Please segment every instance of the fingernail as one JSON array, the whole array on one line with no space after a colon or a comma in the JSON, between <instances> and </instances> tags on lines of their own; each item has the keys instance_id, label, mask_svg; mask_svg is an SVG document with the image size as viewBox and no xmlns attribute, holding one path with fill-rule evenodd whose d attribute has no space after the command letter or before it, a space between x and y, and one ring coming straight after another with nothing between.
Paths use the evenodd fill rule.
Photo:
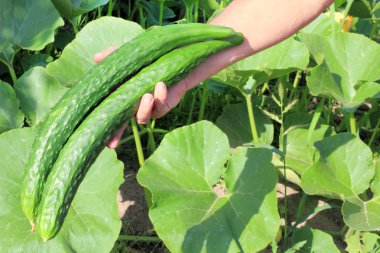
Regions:
<instances>
[{"instance_id":1,"label":"fingernail","mask_svg":"<svg viewBox=\"0 0 380 253\"><path fill-rule=\"evenodd\" d=\"M144 102L149 103L147 102L151 102L153 98L152 97L150 94L146 94L142 96L144 97L142 98Z\"/></svg>"},{"instance_id":2,"label":"fingernail","mask_svg":"<svg viewBox=\"0 0 380 253\"><path fill-rule=\"evenodd\" d=\"M160 90L164 90L165 88L165 84L161 82L162 83L158 83L158 87Z\"/></svg>"}]
</instances>

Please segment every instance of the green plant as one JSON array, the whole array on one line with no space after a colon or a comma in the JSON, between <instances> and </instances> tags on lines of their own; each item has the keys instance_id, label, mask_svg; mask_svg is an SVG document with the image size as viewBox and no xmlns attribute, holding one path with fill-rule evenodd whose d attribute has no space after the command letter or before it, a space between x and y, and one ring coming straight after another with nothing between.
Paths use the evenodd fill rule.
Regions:
<instances>
[{"instance_id":1,"label":"green plant","mask_svg":"<svg viewBox=\"0 0 380 253\"><path fill-rule=\"evenodd\" d=\"M146 125L138 125L132 120L115 152L105 148L89 169L73 200L60 232L46 243L34 232L22 211L20 196L24 167L34 139L45 118L50 114L57 101L94 67L93 55L111 46L121 46L151 26L193 22L207 22L218 15L231 0L195 0L57 1L37 0L30 3L13 0L5 0L0 3L0 117L0 203L0 252L162 252L191 252L195 250L207 252L283 252L322 253L329 252L374 253L380 250L379 227L380 148L379 51L379 0L336 0L333 6L292 38L233 65L185 94L180 103L163 118L152 120ZM126 180L121 189L122 206L134 199L127 193L144 192L135 189L124 191L130 175L138 172L138 179L144 185L153 228L142 231L140 216L135 223L128 223L133 206L119 222L115 198L122 179L123 166L118 160L123 161ZM102 131L97 121L88 127L93 131Z\"/></svg>"}]
</instances>

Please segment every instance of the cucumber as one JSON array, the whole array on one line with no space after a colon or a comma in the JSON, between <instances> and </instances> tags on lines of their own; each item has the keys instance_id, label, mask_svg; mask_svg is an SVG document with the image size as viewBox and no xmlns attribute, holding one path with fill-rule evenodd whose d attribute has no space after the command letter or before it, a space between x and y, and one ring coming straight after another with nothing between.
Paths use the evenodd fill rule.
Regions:
<instances>
[{"instance_id":1,"label":"cucumber","mask_svg":"<svg viewBox=\"0 0 380 253\"><path fill-rule=\"evenodd\" d=\"M212 39L221 39L229 37L235 33L233 29L203 24L182 24L151 28L125 44L100 63L96 65L68 91L56 105L48 116L41 124L27 161L24 180L21 192L21 203L24 212L34 228L34 223L45 181L62 147L83 118L105 97L109 94L112 87L126 77L174 48L191 43Z\"/></svg>"},{"instance_id":2,"label":"cucumber","mask_svg":"<svg viewBox=\"0 0 380 253\"><path fill-rule=\"evenodd\" d=\"M126 121L130 119L135 109L135 104L144 93L151 91L157 82L162 81L169 85L173 84L182 79L192 70L209 56L224 49L241 43L243 37L239 35L228 41L221 41L217 40L205 42L201 42L175 50L165 55L149 66L144 69L115 91L93 110L74 132L61 151L47 180L40 205L37 222L37 231L45 241L55 236L61 227L77 190L88 170L109 140Z\"/></svg>"}]
</instances>

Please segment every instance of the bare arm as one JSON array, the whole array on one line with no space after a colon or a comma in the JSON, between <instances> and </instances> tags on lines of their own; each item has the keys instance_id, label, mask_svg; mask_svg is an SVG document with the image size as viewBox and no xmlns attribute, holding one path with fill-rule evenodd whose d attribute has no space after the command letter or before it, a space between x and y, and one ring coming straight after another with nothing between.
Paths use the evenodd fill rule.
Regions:
<instances>
[{"instance_id":1,"label":"bare arm","mask_svg":"<svg viewBox=\"0 0 380 253\"><path fill-rule=\"evenodd\" d=\"M210 23L216 25L226 26L244 34L245 40L241 45L219 53L210 58L193 71L189 76L181 81L169 90L167 90L165 84L161 83L157 84L153 95L151 94L145 94L142 99L138 110L136 114L137 121L144 124L151 117L158 118L164 115L170 110L178 104L185 92L230 65L244 58L267 48L291 36L308 24L324 11L323 10L333 3L333 0L234 0L231 4L227 6L223 12ZM96 55L94 58L97 62L101 60L113 50L109 50ZM112 147L116 146L122 132L111 141L109 146Z\"/></svg>"},{"instance_id":2,"label":"bare arm","mask_svg":"<svg viewBox=\"0 0 380 253\"><path fill-rule=\"evenodd\" d=\"M291 36L308 24L324 11L334 0L288 0L284 1L278 0L235 0L217 17L209 23L229 27L244 34L245 40L242 45L222 52L212 57L202 64L196 69L185 79L180 82L169 91L166 100L153 108L152 117L160 117L176 106L185 92L230 65L237 61L267 48ZM159 105L164 104L164 106Z\"/></svg>"}]
</instances>

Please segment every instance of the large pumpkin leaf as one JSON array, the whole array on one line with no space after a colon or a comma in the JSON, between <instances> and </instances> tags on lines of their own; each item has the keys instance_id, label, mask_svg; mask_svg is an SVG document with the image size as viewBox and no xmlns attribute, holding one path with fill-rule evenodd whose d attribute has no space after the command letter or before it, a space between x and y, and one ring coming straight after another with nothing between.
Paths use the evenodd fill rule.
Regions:
<instances>
[{"instance_id":1,"label":"large pumpkin leaf","mask_svg":"<svg viewBox=\"0 0 380 253\"><path fill-rule=\"evenodd\" d=\"M122 181L123 165L117 159L114 151L108 150L103 151L86 176L80 187L70 208L69 213L59 234L53 239L47 242L43 242L36 232L32 232L30 224L23 212L21 206L20 194L26 160L36 133L31 127L9 131L0 135L0 185L0 200L1 204L0 215L0 252L34 252L38 253L49 252L109 252L118 236L121 226L117 213L116 197L118 188Z\"/></svg>"},{"instance_id":2,"label":"large pumpkin leaf","mask_svg":"<svg viewBox=\"0 0 380 253\"><path fill-rule=\"evenodd\" d=\"M94 64L93 56L97 53L102 51L112 46L119 46L133 38L144 30L136 23L119 18L111 17L103 17L89 23L79 32L74 40L63 50L62 55L59 59L47 65L47 73L57 78L62 85L67 86L71 86L88 71L89 71Z\"/></svg>"},{"instance_id":3,"label":"large pumpkin leaf","mask_svg":"<svg viewBox=\"0 0 380 253\"><path fill-rule=\"evenodd\" d=\"M315 145L319 152L320 157L318 161L305 172L302 177L302 188L309 194L319 194L336 195L343 199L355 197L368 189L375 172L372 160L372 153L369 147L358 138L350 133L342 133L329 137L315 143Z\"/></svg>"},{"instance_id":4,"label":"large pumpkin leaf","mask_svg":"<svg viewBox=\"0 0 380 253\"><path fill-rule=\"evenodd\" d=\"M333 28L335 32L339 32L340 27L339 23L336 22L332 23L330 18L326 13L322 13L321 15L301 30L299 31L302 33L311 33L325 36L329 36L333 34Z\"/></svg>"},{"instance_id":5,"label":"large pumpkin leaf","mask_svg":"<svg viewBox=\"0 0 380 253\"><path fill-rule=\"evenodd\" d=\"M286 162L287 166L288 166L299 174L302 175L305 170L309 167L314 164L315 158L316 149L314 143L323 139L324 138L333 134L333 129L329 126L324 124L319 126L314 130L308 139L309 129L305 127L296 128L288 132L288 134L284 136L285 140L286 152Z\"/></svg>"},{"instance_id":6,"label":"large pumpkin leaf","mask_svg":"<svg viewBox=\"0 0 380 253\"><path fill-rule=\"evenodd\" d=\"M252 135L249 121L247 108L245 103L238 104L231 104L224 107L223 112L216 120L216 124L223 132L227 134L231 147L235 148L244 144L252 142ZM253 107L255 123L259 137L260 143L272 144L274 131L273 124L269 118L257 107Z\"/></svg>"},{"instance_id":7,"label":"large pumpkin leaf","mask_svg":"<svg viewBox=\"0 0 380 253\"><path fill-rule=\"evenodd\" d=\"M342 211L344 220L347 225L357 230L362 231L372 231L380 229L380 196L376 194L371 200L365 201L359 198L351 198L346 200L343 204Z\"/></svg>"},{"instance_id":8,"label":"large pumpkin leaf","mask_svg":"<svg viewBox=\"0 0 380 253\"><path fill-rule=\"evenodd\" d=\"M228 137L211 123L203 121L192 125L177 129L166 135L158 149L150 158L146 160L138 175L139 182L151 191L153 198L153 206L150 211L150 217L158 234L168 248L173 252L256 252L264 248L275 237L279 224L276 197L276 170L271 163L272 155L268 149L257 149L237 148L232 156L229 152Z\"/></svg>"},{"instance_id":9,"label":"large pumpkin leaf","mask_svg":"<svg viewBox=\"0 0 380 253\"><path fill-rule=\"evenodd\" d=\"M71 19L80 15L88 12L100 6L104 5L108 3L108 0L51 0L54 5L62 16Z\"/></svg>"},{"instance_id":10,"label":"large pumpkin leaf","mask_svg":"<svg viewBox=\"0 0 380 253\"><path fill-rule=\"evenodd\" d=\"M346 224L354 229L363 231L376 230L380 229L380 196L378 190L375 190L373 198L368 200L364 200L360 197L370 186L375 174L375 169L370 148L357 137L349 133L342 133L327 138L315 144L319 154L319 160L312 166L307 169L302 176L301 186L306 193L311 194L324 195L339 198L344 201L342 211ZM376 182L371 184L376 186Z\"/></svg>"},{"instance_id":11,"label":"large pumpkin leaf","mask_svg":"<svg viewBox=\"0 0 380 253\"><path fill-rule=\"evenodd\" d=\"M46 45L54 40L54 30L58 27L64 24L58 13L51 2L48 0L35 0L31 1L13 0L2 0L0 3L0 22L1 26L0 39L0 53L10 49L15 46L31 50L42 50Z\"/></svg>"},{"instance_id":12,"label":"large pumpkin leaf","mask_svg":"<svg viewBox=\"0 0 380 253\"><path fill-rule=\"evenodd\" d=\"M310 114L299 112L297 113L293 113L286 115L284 124L285 128L285 132L284 139L280 138L280 146L284 147L284 152L286 156L286 165L301 175L309 167L317 160L316 153L317 150L314 143L334 134L335 134L334 130L329 125L321 123L317 124L309 137L309 128L312 118Z\"/></svg>"},{"instance_id":13,"label":"large pumpkin leaf","mask_svg":"<svg viewBox=\"0 0 380 253\"><path fill-rule=\"evenodd\" d=\"M297 70L300 69L305 69L309 60L309 54L307 48L301 43L292 38L291 38L252 56L246 58L234 64L215 75L213 78L219 81L238 88L244 94L253 92L255 86Z\"/></svg>"},{"instance_id":14,"label":"large pumpkin leaf","mask_svg":"<svg viewBox=\"0 0 380 253\"><path fill-rule=\"evenodd\" d=\"M42 118L50 112L50 110L57 102L68 89L64 87L59 84L59 83L55 78L51 76L46 73L46 69L42 67L35 67L30 69L26 72L16 81L15 86L16 95L20 99L21 105L21 109L25 114L29 124L32 125L38 124L42 119Z\"/></svg>"},{"instance_id":15,"label":"large pumpkin leaf","mask_svg":"<svg viewBox=\"0 0 380 253\"><path fill-rule=\"evenodd\" d=\"M18 128L23 125L24 116L22 112L20 111L19 106L19 102L12 87L7 83L0 80L0 134L11 129Z\"/></svg>"},{"instance_id":16,"label":"large pumpkin leaf","mask_svg":"<svg viewBox=\"0 0 380 253\"><path fill-rule=\"evenodd\" d=\"M339 253L340 251L334 243L332 236L327 233L317 229L312 229L308 227L303 227L303 228L296 230L292 236L291 240L293 245L294 244L304 241L306 241L305 245L302 247L300 252L305 253Z\"/></svg>"},{"instance_id":17,"label":"large pumpkin leaf","mask_svg":"<svg viewBox=\"0 0 380 253\"><path fill-rule=\"evenodd\" d=\"M380 97L380 84L375 82L380 79L380 58L377 56L380 55L380 45L363 35L347 33L337 33L336 36L326 37L313 34L301 34L300 38L308 47L314 57L320 65L313 69L307 79L307 82L311 93L316 96L321 95L331 96L341 102L346 110L351 110L355 109L368 98L373 97Z\"/></svg>"}]
</instances>

